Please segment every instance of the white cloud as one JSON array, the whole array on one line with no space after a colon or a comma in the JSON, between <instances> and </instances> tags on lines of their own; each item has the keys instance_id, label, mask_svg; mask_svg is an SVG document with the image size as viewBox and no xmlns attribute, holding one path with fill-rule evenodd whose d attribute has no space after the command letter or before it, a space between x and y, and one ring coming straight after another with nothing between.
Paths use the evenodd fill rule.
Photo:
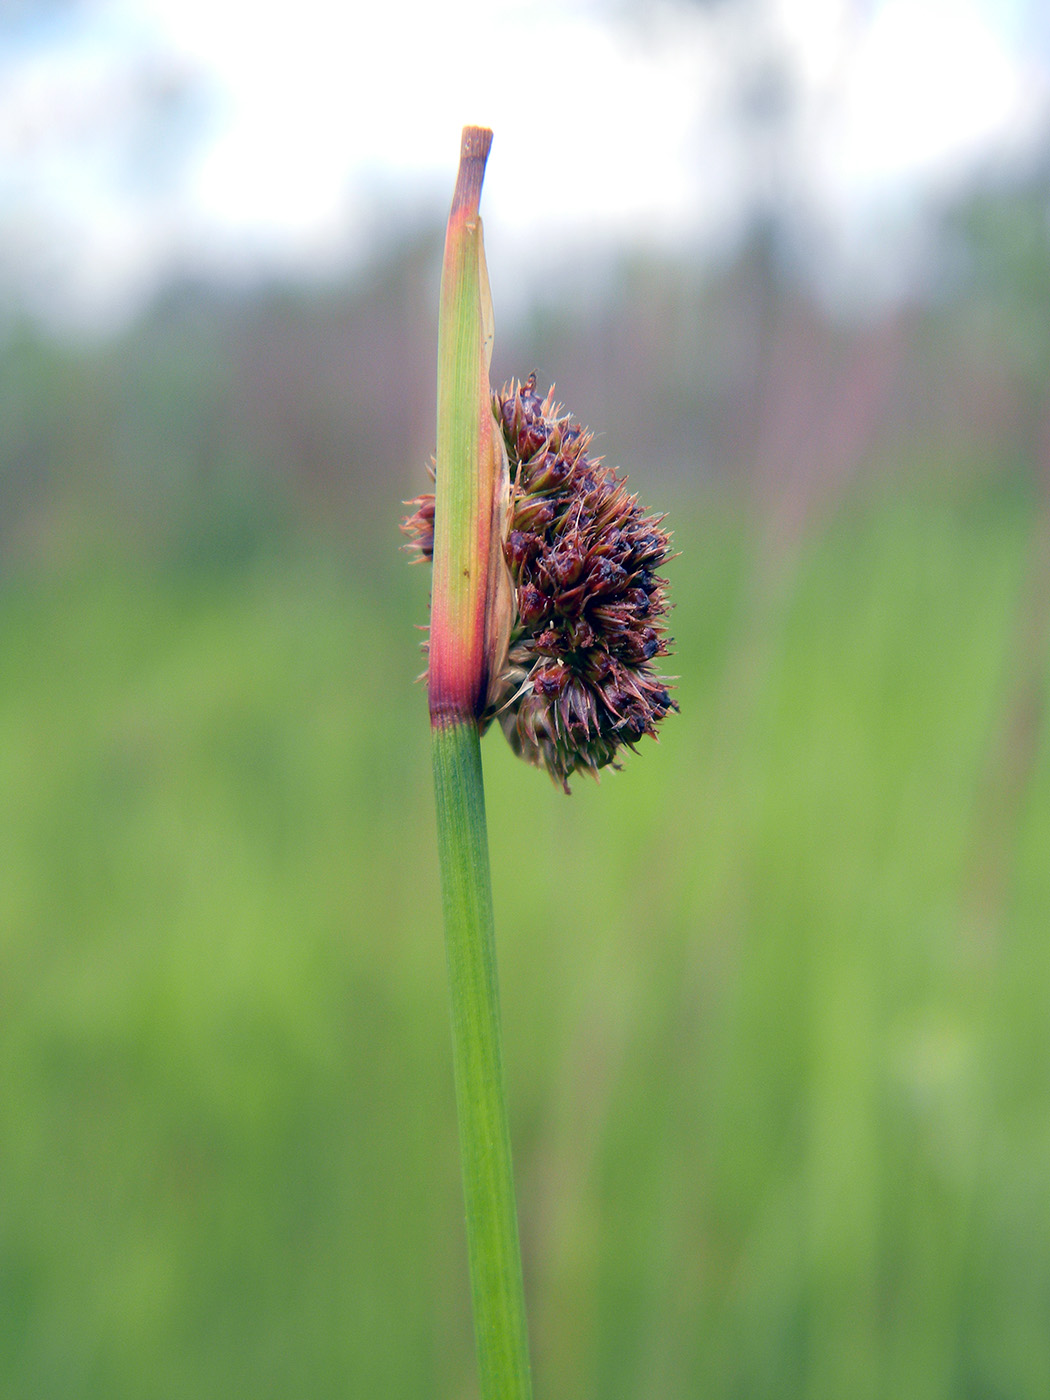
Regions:
<instances>
[{"instance_id":1,"label":"white cloud","mask_svg":"<svg viewBox=\"0 0 1050 1400\"><path fill-rule=\"evenodd\" d=\"M887 0L875 15L855 54L841 105L842 118L826 147L832 171L844 188L862 190L951 173L1010 134L1022 135L1037 112L1038 75L1026 73L1023 60L1007 47L1006 38L979 9L963 0L926 0L921 5L905 0Z\"/></svg>"},{"instance_id":2,"label":"white cloud","mask_svg":"<svg viewBox=\"0 0 1050 1400\"><path fill-rule=\"evenodd\" d=\"M365 227L377 189L404 200L446 201L462 124L488 124L496 134L484 205L490 239L549 248L626 238L661 243L715 236L730 225L759 178L725 113L740 70L764 51L787 65L798 101L758 155L817 216L846 229L867 219L873 205L956 173L976 154L1023 138L1046 107L1047 71L1019 50L1019 27L1001 25L973 0L883 0L864 21L849 0L765 0L729 7L654 6L632 24L585 0L448 0L426 3L303 0L278 12L244 0L107 0L50 43L9 59L0 92L0 251L10 266L19 242L3 229L3 208L69 246L51 263L55 285L91 305L149 283L150 269L188 261L234 268L273 260L322 269L346 257ZM206 93L194 156L153 182L128 180L142 72L192 78Z\"/></svg>"}]
</instances>

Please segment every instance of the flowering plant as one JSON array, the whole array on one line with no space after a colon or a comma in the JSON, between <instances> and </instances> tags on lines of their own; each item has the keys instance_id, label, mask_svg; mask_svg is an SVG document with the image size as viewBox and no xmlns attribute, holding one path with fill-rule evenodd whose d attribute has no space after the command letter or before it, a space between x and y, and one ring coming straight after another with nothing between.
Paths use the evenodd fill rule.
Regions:
<instances>
[{"instance_id":1,"label":"flowering plant","mask_svg":"<svg viewBox=\"0 0 1050 1400\"><path fill-rule=\"evenodd\" d=\"M446 236L439 317L436 490L409 503L416 509L403 525L419 555L434 562L427 672L457 1104L481 1400L530 1400L531 1381L501 1048L491 892L479 736L496 718L517 753L546 769L565 791L574 772L597 774L677 708L652 663L667 652L665 583L657 571L668 558L669 542L660 517L647 517L617 474L590 455L591 435L536 388L535 375L492 396L489 377L493 329L478 203L492 132L470 126L463 131L460 166Z\"/></svg>"}]
</instances>

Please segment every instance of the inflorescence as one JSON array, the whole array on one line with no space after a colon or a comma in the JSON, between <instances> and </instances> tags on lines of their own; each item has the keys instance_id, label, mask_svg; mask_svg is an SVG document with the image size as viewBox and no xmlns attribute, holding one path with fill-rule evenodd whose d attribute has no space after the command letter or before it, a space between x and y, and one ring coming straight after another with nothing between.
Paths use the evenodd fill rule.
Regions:
<instances>
[{"instance_id":1,"label":"inflorescence","mask_svg":"<svg viewBox=\"0 0 1050 1400\"><path fill-rule=\"evenodd\" d=\"M645 733L656 737L656 726L676 705L652 662L668 654L666 582L657 572L670 556L669 537L661 527L663 517L646 515L615 472L587 454L593 436L553 402L553 389L541 402L532 374L524 383L507 385L493 400L510 461L511 499L503 552L513 585L515 608L508 650L480 726L498 719L515 753L546 769L566 791L573 772L593 773L614 761L622 744L632 748ZM428 494L408 503L417 509L402 525L423 558L433 557L434 497Z\"/></svg>"}]
</instances>

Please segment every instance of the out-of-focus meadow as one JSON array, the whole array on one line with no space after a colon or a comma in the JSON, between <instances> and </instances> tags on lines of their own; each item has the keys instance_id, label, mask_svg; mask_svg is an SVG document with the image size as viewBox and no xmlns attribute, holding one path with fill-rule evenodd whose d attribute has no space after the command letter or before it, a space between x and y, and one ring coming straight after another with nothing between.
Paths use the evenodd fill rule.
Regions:
<instances>
[{"instance_id":1,"label":"out-of-focus meadow","mask_svg":"<svg viewBox=\"0 0 1050 1400\"><path fill-rule=\"evenodd\" d=\"M539 370L675 529L673 663L681 712L619 772L565 797L492 734L484 742L510 1100L538 1396L579 1397L1041 1400L1050 1393L1050 755L1045 697L1050 611L1050 313L1045 180L972 196L943 219L946 283L926 296L855 322L835 317L786 268L767 230L716 269L637 255L568 310L543 297L497 341L496 378ZM424 691L416 682L429 579L398 553L399 500L423 489L432 436L434 315L441 232L435 225L338 287L170 291L138 323L99 344L62 343L25 321L0 349L0 1182L0 1392L29 1400L468 1396L474 1393Z\"/></svg>"}]
</instances>

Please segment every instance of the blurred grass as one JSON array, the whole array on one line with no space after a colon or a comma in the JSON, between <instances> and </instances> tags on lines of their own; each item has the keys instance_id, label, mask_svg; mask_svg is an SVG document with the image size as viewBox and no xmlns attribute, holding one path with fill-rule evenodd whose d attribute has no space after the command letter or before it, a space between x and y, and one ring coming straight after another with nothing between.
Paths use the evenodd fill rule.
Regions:
<instances>
[{"instance_id":1,"label":"blurred grass","mask_svg":"<svg viewBox=\"0 0 1050 1400\"><path fill-rule=\"evenodd\" d=\"M1050 775L1044 714L1023 803L1005 811L981 799L1008 687L1035 509L1017 488L901 489L847 504L792 555L778 559L722 504L677 511L674 632L681 712L626 768L566 799L491 736L484 744L510 1088L538 1395L621 1397L1040 1397L1050 1394L1050 1053L1044 1025L1050 980ZM284 538L225 567L190 557L166 566L119 551L9 573L0 596L0 996L0 1180L0 1393L27 1398L470 1396L472 1371L425 714L412 622L425 618L426 575L404 569L377 529L359 547ZM967 877L991 814L1007 823L1011 868L997 905L971 908Z\"/></svg>"}]
</instances>

